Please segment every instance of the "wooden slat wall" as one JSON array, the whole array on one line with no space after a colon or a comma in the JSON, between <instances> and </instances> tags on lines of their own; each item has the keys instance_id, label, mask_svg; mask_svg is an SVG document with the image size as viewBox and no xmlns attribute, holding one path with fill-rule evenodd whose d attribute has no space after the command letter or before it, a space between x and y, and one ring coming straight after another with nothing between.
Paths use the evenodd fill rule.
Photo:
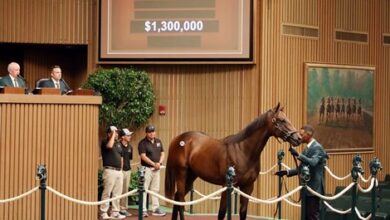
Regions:
<instances>
[{"instance_id":1,"label":"wooden slat wall","mask_svg":"<svg viewBox=\"0 0 390 220\"><path fill-rule=\"evenodd\" d=\"M304 91L304 62L311 62L356 65L367 65L376 67L375 79L374 153L363 154L366 172L368 169L367 165L373 156L379 156L387 173L390 168L390 157L386 148L390 140L389 115L386 111L390 103L390 61L390 46L383 46L383 33L390 34L390 0L255 0L255 37L256 65L138 65L137 67L149 71L157 96L157 104L167 105L167 116L154 115L151 119L158 129L157 133L167 149L170 140L179 133L189 130L200 130L218 138L239 131L260 113L272 107L279 101L286 106L286 113L297 127L304 123L303 95ZM0 6L5 18L0 20L1 31L0 42L17 42L67 44L88 44L88 71L96 67L97 23L98 16L96 0L80 1L50 1L2 0ZM319 27L319 39L312 39L281 35L281 23L314 26ZM260 177L256 185L253 195L260 198L269 198L275 196L277 191L276 177L266 175ZM331 155L329 166L336 175L343 176L350 172L352 154ZM261 156L262 171L276 163L276 152L280 149L287 151L288 146L272 139ZM368 33L369 43L337 42L334 38L336 29ZM260 216L272 216L276 205L251 205L248 213ZM213 200L195 206L195 212L217 212L218 203ZM299 209L283 204L283 218L299 219ZM32 78L40 76L35 65L41 62L33 58L37 51L31 51L29 62L24 65L32 71ZM194 187L203 193L213 192L217 187L197 181ZM349 181L335 181L327 175L327 192L333 192L335 185L347 185ZM132 140L134 147L143 136L144 132L140 129ZM298 183L296 178L287 180L289 189L295 188ZM46 16L59 17L55 24L42 18ZM294 166L291 157L287 156L284 162L290 166ZM61 9L52 15L50 8ZM12 20L11 12L18 15ZM28 190L29 185L19 191ZM70 204L66 203L67 207L74 207ZM48 55L41 54L42 59Z\"/></svg>"},{"instance_id":2,"label":"wooden slat wall","mask_svg":"<svg viewBox=\"0 0 390 220\"><path fill-rule=\"evenodd\" d=\"M31 103L18 100L18 96L12 95L1 95L0 100L0 177L0 199L10 198L21 194L40 184L35 177L37 164L46 164L48 171L48 185L61 192L72 197L89 201L97 201L97 186L98 128L98 101L94 104L61 103L57 104L49 104L50 100L62 98L72 99L72 97L46 96L39 97L35 96L30 98L36 101ZM82 220L89 219L96 219L96 207L80 205L63 200L47 191L46 210L46 219L78 219ZM15 202L0 204L0 219L40 219L39 209L40 205L39 191L29 196ZM89 103L82 99L80 103ZM23 95L20 99L27 99Z\"/></svg>"},{"instance_id":3,"label":"wooden slat wall","mask_svg":"<svg viewBox=\"0 0 390 220\"><path fill-rule=\"evenodd\" d=\"M25 43L63 44L88 44L89 19L92 0L41 0L37 1L25 0L0 0L0 42Z\"/></svg>"},{"instance_id":4,"label":"wooden slat wall","mask_svg":"<svg viewBox=\"0 0 390 220\"><path fill-rule=\"evenodd\" d=\"M387 88L390 82L388 78L389 70L388 66L389 52L382 44L383 22L388 24L385 18L389 13L389 7L380 7L388 4L388 0L369 1L365 0L354 1L346 0L316 0L296 1L281 0L277 1L262 1L264 14L263 18L262 45L268 45L263 48L261 74L261 106L269 106L278 99L287 104L288 115L297 126L304 124L304 108L303 104L304 84L304 63L308 62L375 66L375 106L374 139L374 153L363 153L365 171L369 172L368 165L373 156L378 156L387 171L390 168L386 151L388 128L389 116L385 111L388 107L390 95ZM283 36L280 32L282 23L318 26L320 31L319 40L299 37ZM334 173L340 176L347 175L351 168L352 153L348 154L331 155L328 165ZM364 32L369 34L369 40L368 44L335 41L335 29L339 29L358 32ZM299 219L299 209L284 204L283 217L291 219ZM273 158L273 162L269 161L266 167L270 167L276 160L276 149L271 143L261 158ZM327 192L332 193L336 185L347 185L350 181L337 181L327 175ZM260 204L260 215L271 216L274 209ZM267 192L257 197L267 198L277 193L274 186L267 197ZM291 190L298 184L296 180L288 179L288 185ZM277 186L273 178L263 177L267 183L269 179L272 185ZM286 163L294 167L291 160L287 157Z\"/></svg>"},{"instance_id":5,"label":"wooden slat wall","mask_svg":"<svg viewBox=\"0 0 390 220\"><path fill-rule=\"evenodd\" d=\"M337 0L302 0L296 1L282 0L262 1L255 1L255 20L261 22L255 25L256 65L185 65L140 65L139 68L147 70L150 74L157 94L157 104L167 105L167 116L154 115L151 120L161 130L157 131L166 147L172 137L183 131L192 130L200 130L216 137L223 137L241 129L258 114L272 107L279 101L286 106L286 113L297 127L304 124L304 62L375 66L375 99L374 152L362 153L365 171L369 172L368 163L375 155L383 162L385 173L390 167L386 146L389 141L389 117L385 110L389 105L389 48L382 45L382 31L389 28L389 0L361 0L357 1ZM319 39L287 36L282 35L281 30L282 23L319 27ZM253 195L259 198L270 198L277 195L277 180L273 175L259 176ZM353 153L332 155L328 165L336 175L345 176L350 172ZM277 162L276 154L279 149L288 150L288 144L280 144L272 138L261 156L262 170L266 170ZM335 41L335 29L369 33L369 44ZM273 216L276 205L250 204L249 214L260 216ZM195 212L216 213L218 209L218 201L209 201L194 206ZM299 219L299 209L283 203L283 217L289 219ZM348 185L351 180L337 181L327 175L327 192L332 193L337 185ZM197 181L195 185L196 189L206 194L215 191L217 187ZM299 185L296 177L287 180L289 190ZM290 166L295 166L290 156L286 156L284 162ZM134 139L134 144L144 135L141 130ZM240 74L232 70L237 68L245 70ZM243 92L238 98L231 91ZM223 109L215 105L224 104ZM240 103L239 99L247 100ZM382 173L379 177L384 178Z\"/></svg>"}]
</instances>

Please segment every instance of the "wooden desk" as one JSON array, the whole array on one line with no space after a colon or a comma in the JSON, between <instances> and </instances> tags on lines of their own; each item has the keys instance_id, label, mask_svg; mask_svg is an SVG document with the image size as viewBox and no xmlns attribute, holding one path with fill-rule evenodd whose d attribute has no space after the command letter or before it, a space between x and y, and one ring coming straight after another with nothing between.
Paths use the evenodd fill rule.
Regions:
<instances>
[{"instance_id":1,"label":"wooden desk","mask_svg":"<svg viewBox=\"0 0 390 220\"><path fill-rule=\"evenodd\" d=\"M76 89L78 90L73 90L73 92L69 94L72 95L83 95L90 96L94 96L94 91L89 89Z\"/></svg>"},{"instance_id":2,"label":"wooden desk","mask_svg":"<svg viewBox=\"0 0 390 220\"><path fill-rule=\"evenodd\" d=\"M25 94L25 90L24 88L12 87L0 87L0 94Z\"/></svg>"},{"instance_id":3,"label":"wooden desk","mask_svg":"<svg viewBox=\"0 0 390 220\"><path fill-rule=\"evenodd\" d=\"M97 189L99 146L98 130L99 126L99 107L102 101L100 96L77 96L0 94L0 199L14 197L30 190L39 184L36 178L36 169L38 164L46 164L48 172L47 185L74 198L90 201L97 201ZM97 220L96 206L88 206L67 202L60 198L47 193L46 200L46 207L47 219L80 219L80 213L85 216L81 219ZM40 215L39 192L34 193L15 202L0 204L0 219L17 219L27 215L28 219L39 220ZM28 211L28 215L20 214Z\"/></svg>"},{"instance_id":4,"label":"wooden desk","mask_svg":"<svg viewBox=\"0 0 390 220\"><path fill-rule=\"evenodd\" d=\"M33 92L34 94L43 95L43 94L48 95L61 95L61 90L57 88L35 88Z\"/></svg>"}]
</instances>

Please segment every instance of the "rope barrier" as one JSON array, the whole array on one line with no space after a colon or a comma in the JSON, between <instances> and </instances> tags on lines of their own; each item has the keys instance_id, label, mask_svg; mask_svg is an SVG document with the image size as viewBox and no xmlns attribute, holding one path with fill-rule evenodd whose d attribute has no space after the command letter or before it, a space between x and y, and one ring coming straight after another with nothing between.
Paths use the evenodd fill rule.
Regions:
<instances>
[{"instance_id":1,"label":"rope barrier","mask_svg":"<svg viewBox=\"0 0 390 220\"><path fill-rule=\"evenodd\" d=\"M5 203L11 202L22 198L31 194L39 189L39 186L37 186L32 189L18 196L2 200L0 200L0 204Z\"/></svg>"},{"instance_id":2,"label":"rope barrier","mask_svg":"<svg viewBox=\"0 0 390 220\"><path fill-rule=\"evenodd\" d=\"M322 202L332 211L340 214L346 214L351 212L351 208L347 209L348 210L341 211L337 209L334 208L325 201Z\"/></svg>"},{"instance_id":3,"label":"rope barrier","mask_svg":"<svg viewBox=\"0 0 390 220\"><path fill-rule=\"evenodd\" d=\"M168 199L155 192L145 189L146 192L151 195L155 196L164 201L168 202L172 204L181 206L192 205L202 202L210 198L222 193L222 192L226 191L227 187L223 187L223 188L213 193L212 193L205 197L201 198L200 199L188 202L179 202L174 200Z\"/></svg>"},{"instance_id":4,"label":"rope barrier","mask_svg":"<svg viewBox=\"0 0 390 220\"><path fill-rule=\"evenodd\" d=\"M286 198L282 199L289 204L296 207L300 207L302 206L298 203L295 203L291 201Z\"/></svg>"},{"instance_id":5,"label":"rope barrier","mask_svg":"<svg viewBox=\"0 0 390 220\"><path fill-rule=\"evenodd\" d=\"M138 194L137 193L137 189L135 189L129 192L116 197L100 201L96 201L92 202L88 201L84 201L72 198L61 193L57 191L49 186L46 186L47 190L62 198L70 201L76 203L84 205L99 205L103 204L116 200L126 197L134 195Z\"/></svg>"},{"instance_id":6,"label":"rope barrier","mask_svg":"<svg viewBox=\"0 0 390 220\"><path fill-rule=\"evenodd\" d=\"M267 201L271 201L279 197L275 196L273 197L272 197L268 199L265 200ZM256 201L249 199L249 201L255 203Z\"/></svg>"},{"instance_id":7,"label":"rope barrier","mask_svg":"<svg viewBox=\"0 0 390 220\"><path fill-rule=\"evenodd\" d=\"M235 191L239 194L247 198L253 202L256 203L263 203L270 204L278 202L290 196L298 191L302 189L302 186L298 186L298 187L286 194L281 197L277 197L277 199L271 200L265 200L256 198L249 195L243 192L237 188L235 187L233 187L234 191Z\"/></svg>"},{"instance_id":8,"label":"rope barrier","mask_svg":"<svg viewBox=\"0 0 390 220\"><path fill-rule=\"evenodd\" d=\"M373 189L374 185L378 185L378 180L370 176L369 178L365 179L361 173L357 174L364 183L371 182L369 187L365 189L359 184L355 182L350 183L347 187L337 194L332 196L325 196L315 191L308 186L306 187L308 192L324 200L334 200L342 196L356 184L359 190L364 193L368 193ZM227 190L227 186L220 189L208 195L204 195L195 189L192 190L197 194L203 198L187 202L181 202L169 199L155 192L145 189L145 192L166 202L176 205L182 206L193 205L209 199L214 200L220 200L222 196L216 196ZM303 186L298 186L293 190L282 196L278 197L274 197L267 199L262 199L256 198L241 191L239 188L233 187L233 191L250 200L250 202L257 203L273 204L282 201L282 200L295 207L301 207L301 204L292 201L287 199L292 195L301 190L302 190ZM103 204L126 197L136 195L138 194L138 188L131 191L113 198L108 199L101 201L84 201L70 197L56 190L49 186L46 186L46 189L56 195L66 200L83 205L99 205ZM0 204L15 201L31 194L38 190L41 187L37 186L27 192L15 197L2 200L0 198ZM341 214L345 214L351 212L351 208L343 211L334 208L325 201L322 202L332 211ZM326 165L325 167L326 171L334 178L338 180L344 180L351 177L351 173L343 177L336 176ZM265 171L260 171L258 175L264 175L269 173L279 165L277 163ZM366 217L362 217L357 207L353 207L359 219L366 220L371 218L371 214ZM290 167L283 163L280 164L287 169L291 169ZM132 166L138 165L141 163L137 162L130 165ZM161 170L167 167L161 166Z\"/></svg>"},{"instance_id":9,"label":"rope barrier","mask_svg":"<svg viewBox=\"0 0 390 220\"><path fill-rule=\"evenodd\" d=\"M362 220L366 220L370 219L372 214L370 213L366 218L361 216L360 212L357 208L356 206L355 208L356 213L358 217L358 218Z\"/></svg>"},{"instance_id":10,"label":"rope barrier","mask_svg":"<svg viewBox=\"0 0 390 220\"><path fill-rule=\"evenodd\" d=\"M326 166L324 167L329 174L334 178L338 180L344 180L350 177L352 175L350 174L349 174L343 177L339 177L334 174L330 169L330 168Z\"/></svg>"},{"instance_id":11,"label":"rope barrier","mask_svg":"<svg viewBox=\"0 0 390 220\"><path fill-rule=\"evenodd\" d=\"M322 195L312 189L308 186L307 185L307 190L314 195L324 200L334 200L340 197L341 196L351 188L352 188L354 184L357 184L355 183L349 183L351 184L347 186L347 187L337 194L333 196L330 196L330 197Z\"/></svg>"},{"instance_id":12,"label":"rope barrier","mask_svg":"<svg viewBox=\"0 0 390 220\"><path fill-rule=\"evenodd\" d=\"M271 168L266 171L262 172L261 170L259 173L260 175L264 175L267 174L277 167L277 164L275 164L275 165L271 167Z\"/></svg>"},{"instance_id":13,"label":"rope barrier","mask_svg":"<svg viewBox=\"0 0 390 220\"><path fill-rule=\"evenodd\" d=\"M195 189L193 191L197 194L202 197L206 197L207 196L201 193ZM213 200L217 200L222 198L219 196L215 197L211 197L210 199Z\"/></svg>"},{"instance_id":14,"label":"rope barrier","mask_svg":"<svg viewBox=\"0 0 390 220\"><path fill-rule=\"evenodd\" d=\"M352 175L350 174L349 174L343 177L340 177L336 175L332 172L328 166L326 166L324 167L327 172L334 178L338 180L344 180L350 177ZM291 169L290 167L283 163L281 163L282 166L287 169ZM369 181L366 181L361 175L362 180L367 182Z\"/></svg>"},{"instance_id":15,"label":"rope barrier","mask_svg":"<svg viewBox=\"0 0 390 220\"><path fill-rule=\"evenodd\" d=\"M376 178L372 178L371 180L371 184L370 185L367 189L363 189L360 185L361 184L358 184L358 188L361 192L366 193L370 192L372 189L374 185L374 183L375 181L377 186L378 184L378 182Z\"/></svg>"},{"instance_id":16,"label":"rope barrier","mask_svg":"<svg viewBox=\"0 0 390 220\"><path fill-rule=\"evenodd\" d=\"M369 182L372 177L371 176L367 179L364 178L361 174L362 173L358 173L359 176L362 181L366 183Z\"/></svg>"},{"instance_id":17,"label":"rope barrier","mask_svg":"<svg viewBox=\"0 0 390 220\"><path fill-rule=\"evenodd\" d=\"M287 169L292 169L290 167L283 163L281 163L282 166Z\"/></svg>"}]
</instances>

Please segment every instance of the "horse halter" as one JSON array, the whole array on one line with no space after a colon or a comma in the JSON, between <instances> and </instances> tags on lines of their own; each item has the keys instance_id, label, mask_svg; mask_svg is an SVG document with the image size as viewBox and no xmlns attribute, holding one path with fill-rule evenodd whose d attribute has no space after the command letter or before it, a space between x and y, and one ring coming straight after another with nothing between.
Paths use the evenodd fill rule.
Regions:
<instances>
[{"instance_id":1,"label":"horse halter","mask_svg":"<svg viewBox=\"0 0 390 220\"><path fill-rule=\"evenodd\" d=\"M272 120L272 122L275 128L281 133L281 137L283 141L288 141L289 139L293 139L293 135L299 131L295 130L297 131L287 131L289 130L285 129L285 126L282 126L282 122L284 124L285 122L277 118L273 117Z\"/></svg>"}]
</instances>

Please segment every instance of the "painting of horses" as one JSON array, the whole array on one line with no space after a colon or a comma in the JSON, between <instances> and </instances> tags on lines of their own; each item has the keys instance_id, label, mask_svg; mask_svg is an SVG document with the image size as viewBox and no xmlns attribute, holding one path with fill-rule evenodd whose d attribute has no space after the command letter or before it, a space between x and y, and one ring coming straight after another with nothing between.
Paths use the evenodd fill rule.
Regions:
<instances>
[{"instance_id":1,"label":"painting of horses","mask_svg":"<svg viewBox=\"0 0 390 220\"><path fill-rule=\"evenodd\" d=\"M306 109L305 114L307 123L313 125L316 131L315 137L324 147L329 152L352 151L373 151L373 139L374 73L375 69L372 67L348 66L338 65L313 64L307 63L305 66L305 83L306 87L304 103Z\"/></svg>"}]
</instances>

